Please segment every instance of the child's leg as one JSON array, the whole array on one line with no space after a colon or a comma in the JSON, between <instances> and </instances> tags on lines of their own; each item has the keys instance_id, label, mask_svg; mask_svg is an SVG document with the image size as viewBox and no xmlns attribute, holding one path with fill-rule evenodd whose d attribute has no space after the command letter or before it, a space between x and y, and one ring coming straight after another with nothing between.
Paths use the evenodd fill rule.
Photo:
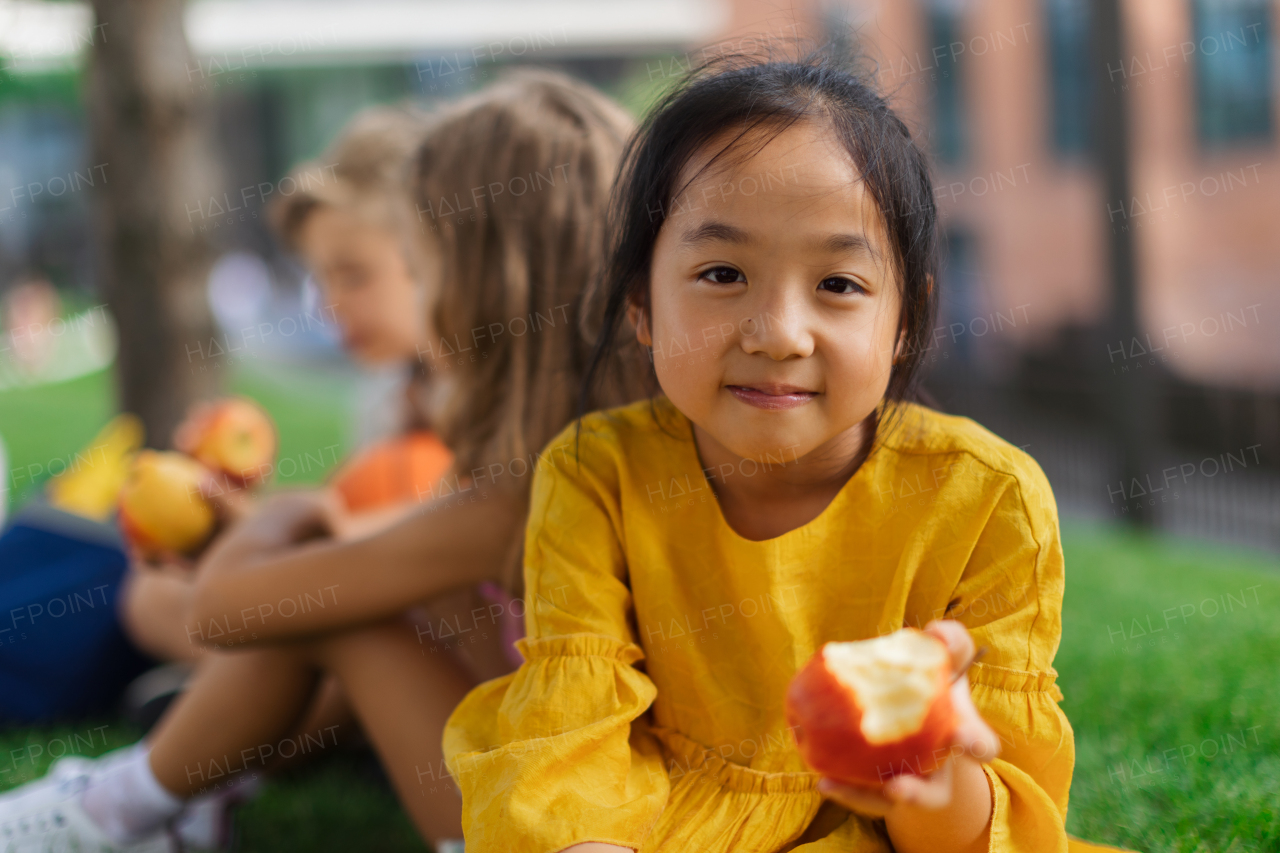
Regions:
<instances>
[{"instance_id":1,"label":"child's leg","mask_svg":"<svg viewBox=\"0 0 1280 853\"><path fill-rule=\"evenodd\" d=\"M441 734L446 719L471 685L451 654L426 654L412 626L397 620L336 634L311 642L241 652L212 654L203 662L191 685L157 727L151 742L150 766L161 786L179 797L188 797L207 786L232 779L230 775L209 779L210 773L261 769L259 747L273 746L297 724L315 690L318 665L335 674L421 834L430 839L461 837L460 801L452 783L444 774Z\"/></svg>"},{"instance_id":2,"label":"child's leg","mask_svg":"<svg viewBox=\"0 0 1280 853\"><path fill-rule=\"evenodd\" d=\"M343 733L343 746L358 743L359 729L355 716L338 679L326 672L314 693L301 720L297 724L295 730L290 736L296 741L308 732L314 737L316 732L325 732L325 747L335 745L329 735L330 731ZM276 764L269 765L271 769L294 763L288 757L276 756ZM299 751L297 759L306 760L307 756Z\"/></svg>"},{"instance_id":3,"label":"child's leg","mask_svg":"<svg viewBox=\"0 0 1280 853\"><path fill-rule=\"evenodd\" d=\"M189 798L204 791L219 799L244 790L239 784L252 780L277 751L278 738L299 720L314 694L319 674L303 650L289 646L258 650L206 654L188 688L156 726L153 739L93 762L81 762L55 770L52 780L35 781L8 796L7 811L16 817L40 808L45 789L61 791L75 780L79 793L66 803L69 825L92 841L98 832L118 844L139 844L153 840L166 822L178 816ZM336 725L332 731L318 732L313 742L327 745L344 737ZM47 836L61 825L52 824L39 830ZM299 739L292 740L292 752L300 751Z\"/></svg>"},{"instance_id":4,"label":"child's leg","mask_svg":"<svg viewBox=\"0 0 1280 853\"><path fill-rule=\"evenodd\" d=\"M496 603L485 598L476 587L468 587L434 598L409 612L416 638L421 644L425 654L446 654L455 658L467 674L473 685L510 673L515 666L509 655L509 646L505 638L511 607L505 603Z\"/></svg>"},{"instance_id":5,"label":"child's leg","mask_svg":"<svg viewBox=\"0 0 1280 853\"><path fill-rule=\"evenodd\" d=\"M349 701L380 758L407 811L424 837L433 841L461 837L461 801L453 782L444 771L441 737L445 721L470 688L470 682L452 655L431 653L424 648L412 626L401 619L329 636L316 643L317 661L340 679Z\"/></svg>"},{"instance_id":6,"label":"child's leg","mask_svg":"<svg viewBox=\"0 0 1280 853\"><path fill-rule=\"evenodd\" d=\"M198 644L191 642L182 620L194 591L194 578L171 571L132 569L122 590L119 607L124 630L134 644L148 654L160 660L191 664L204 659L217 656ZM336 679L329 677L322 683L295 734L321 731L338 724L346 730L355 720ZM256 666L246 668L246 674L254 673ZM276 763L289 763L277 755Z\"/></svg>"},{"instance_id":7,"label":"child's leg","mask_svg":"<svg viewBox=\"0 0 1280 853\"><path fill-rule=\"evenodd\" d=\"M184 693L157 725L150 739L150 766L161 786L183 799L215 784L231 782L242 770L260 771L273 754L280 739L300 721L315 691L319 674L308 659L307 650L301 644L207 655ZM331 733L341 739L341 730Z\"/></svg>"}]
</instances>

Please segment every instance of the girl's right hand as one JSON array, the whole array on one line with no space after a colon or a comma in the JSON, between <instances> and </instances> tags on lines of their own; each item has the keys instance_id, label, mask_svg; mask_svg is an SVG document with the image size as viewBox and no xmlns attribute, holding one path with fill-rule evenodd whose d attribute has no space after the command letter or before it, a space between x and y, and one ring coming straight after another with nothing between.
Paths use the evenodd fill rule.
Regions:
<instances>
[{"instance_id":1,"label":"girl's right hand","mask_svg":"<svg viewBox=\"0 0 1280 853\"><path fill-rule=\"evenodd\" d=\"M252 494L245 486L235 484L225 474L209 471L200 484L201 495L213 508L218 518L218 530L224 530L249 515L256 505Z\"/></svg>"},{"instance_id":2,"label":"girl's right hand","mask_svg":"<svg viewBox=\"0 0 1280 853\"><path fill-rule=\"evenodd\" d=\"M192 558L173 552L164 552L153 554L147 554L130 542L126 542L125 548L128 560L128 567L131 572L139 574L150 573L155 574L188 577L194 575L196 564Z\"/></svg>"},{"instance_id":3,"label":"girl's right hand","mask_svg":"<svg viewBox=\"0 0 1280 853\"><path fill-rule=\"evenodd\" d=\"M976 765L993 760L1000 753L1000 739L981 716L973 703L966 672L975 657L974 642L963 624L954 620L935 620L923 629L944 643L950 652L953 674L951 689L952 703L958 719L952 755L940 769L927 776L901 775L875 789L851 787L824 777L819 784L819 791L849 809L871 817L884 817L901 803L934 810L946 808L952 801L957 756ZM985 775L968 773L985 788Z\"/></svg>"},{"instance_id":4,"label":"girl's right hand","mask_svg":"<svg viewBox=\"0 0 1280 853\"><path fill-rule=\"evenodd\" d=\"M253 512L242 519L241 529L260 541L281 545L290 545L314 539L331 537L339 526L342 509L336 497L331 490L321 488L291 490L276 493L256 506Z\"/></svg>"}]
</instances>

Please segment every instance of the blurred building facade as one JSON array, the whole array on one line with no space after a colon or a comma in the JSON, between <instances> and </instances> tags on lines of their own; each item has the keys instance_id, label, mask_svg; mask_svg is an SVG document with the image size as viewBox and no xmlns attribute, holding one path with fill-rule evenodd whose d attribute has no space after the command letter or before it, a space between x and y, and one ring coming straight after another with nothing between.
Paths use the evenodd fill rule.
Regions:
<instances>
[{"instance_id":1,"label":"blurred building facade","mask_svg":"<svg viewBox=\"0 0 1280 853\"><path fill-rule=\"evenodd\" d=\"M868 52L879 61L880 76L931 140L939 171L937 196L952 249L951 312L957 323L975 306L974 318L1025 306L1028 322L1003 322L1004 331L1025 348L1044 343L1059 327L1098 324L1108 308L1104 251L1106 229L1131 231L1137 249L1140 340L1113 341L1104 355L1118 371L1137 372L1157 364L1186 379L1257 390L1280 388L1280 346L1276 345L1280 252L1274 224L1280 217L1280 152L1275 131L1277 89L1273 57L1275 4L1266 0L1126 0L1121 5L1125 24L1126 54L1104 65L1108 82L1126 94L1131 118L1131 197L1105 199L1090 154L1091 89L1097 69L1090 55L1088 3L1069 0L1010 0L1006 2L894 2L856 7ZM966 280L978 269L982 293L970 296Z\"/></svg>"},{"instance_id":2,"label":"blurred building facade","mask_svg":"<svg viewBox=\"0 0 1280 853\"><path fill-rule=\"evenodd\" d=\"M1131 231L1138 249L1140 341L1116 341L1105 355L1118 371L1138 372L1156 363L1189 380L1259 390L1280 388L1280 346L1273 345L1276 307L1267 297L1280 291L1280 242L1271 237L1280 214L1280 150L1275 129L1277 67L1273 55L1280 0L1121 0L1128 46L1105 70L1112 86L1125 92L1132 117L1132 196L1105 199L1089 154L1094 61L1089 54L1089 0L633 0L612 3L546 2L315 4L316 12L299 20L293 5L260 0L204 0L190 5L187 27L198 57L185 82L212 102L231 201L247 186L258 201L295 161L315 154L357 108L372 102L442 99L484 84L503 64L529 62L566 67L642 109L647 96L699 59L724 52L779 48L798 38L838 42L857 52L932 150L938 169L937 197L949 249L945 337L968 355L999 347L1035 348L1066 327L1096 325L1108 309L1103 252L1107 229ZM86 279L84 214L91 189L110 180L110 164L87 163L78 59L101 36L74 3L0 2L0 111L0 281L28 266L51 267L64 279ZM190 226L231 230L230 243L261 242L260 211L193 200Z\"/></svg>"},{"instance_id":3,"label":"blurred building facade","mask_svg":"<svg viewBox=\"0 0 1280 853\"><path fill-rule=\"evenodd\" d=\"M1280 549L1280 241L1280 148L1276 129L1278 0L1118 0L1124 24L1123 56L1097 59L1091 55L1091 0L530 0L322 2L300 19L295 4L269 0L192 0L186 30L198 59L183 81L211 105L226 192L190 203L183 226L204 231L225 254L260 258L277 293L297 294L302 275L265 229L265 205L291 164L316 155L351 114L366 104L410 99L428 103L476 89L512 63L550 64L591 81L638 112L691 65L724 52L786 51L798 40L833 43L856 55L927 145L936 163L936 193L946 245L941 312L929 357L929 391L947 409L973 415L1032 452L1049 472L1065 508L1105 518L1147 512L1163 525ZM93 304L87 199L110 175L110 165L88 162L80 62L99 33L80 4L0 0L0 290L34 270ZM1117 451L1101 389L1109 381L1127 382L1152 402L1150 442L1160 466L1247 456L1257 464L1185 482L1176 507L1133 500L1131 484L1116 485ZM1093 115L1099 77L1126 98L1130 120L1130 197L1107 199L1093 153ZM1128 233L1136 251L1138 334L1124 339L1111 334L1107 242L1114 233Z\"/></svg>"}]
</instances>

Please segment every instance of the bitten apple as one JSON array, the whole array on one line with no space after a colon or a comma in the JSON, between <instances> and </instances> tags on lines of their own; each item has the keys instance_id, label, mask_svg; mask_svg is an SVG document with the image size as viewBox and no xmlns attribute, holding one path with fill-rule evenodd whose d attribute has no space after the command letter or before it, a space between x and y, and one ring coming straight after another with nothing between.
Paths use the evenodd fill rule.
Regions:
<instances>
[{"instance_id":1,"label":"bitten apple","mask_svg":"<svg viewBox=\"0 0 1280 853\"><path fill-rule=\"evenodd\" d=\"M224 474L236 484L252 485L262 481L273 469L277 446L276 430L270 416L256 403L246 398L235 397L222 399L200 407L180 430L175 442L179 447L212 470Z\"/></svg>"},{"instance_id":2,"label":"bitten apple","mask_svg":"<svg viewBox=\"0 0 1280 853\"><path fill-rule=\"evenodd\" d=\"M948 758L957 723L950 695L950 654L942 641L916 629L905 628L889 635L858 642L829 642L796 674L787 691L786 712L803 758L814 771L848 785L877 788L896 775L933 773Z\"/></svg>"},{"instance_id":3,"label":"bitten apple","mask_svg":"<svg viewBox=\"0 0 1280 853\"><path fill-rule=\"evenodd\" d=\"M158 556L167 552L190 555L196 552L207 541L215 526L215 512L200 492L200 482L210 474L200 463L180 453L143 450L134 460L119 496L119 522L126 536L145 555Z\"/></svg>"}]
</instances>

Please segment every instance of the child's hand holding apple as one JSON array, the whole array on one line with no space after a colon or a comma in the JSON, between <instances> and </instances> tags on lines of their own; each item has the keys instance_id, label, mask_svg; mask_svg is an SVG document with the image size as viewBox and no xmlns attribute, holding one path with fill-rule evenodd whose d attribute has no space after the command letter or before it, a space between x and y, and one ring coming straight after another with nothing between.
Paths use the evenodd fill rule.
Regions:
<instances>
[{"instance_id":1,"label":"child's hand holding apple","mask_svg":"<svg viewBox=\"0 0 1280 853\"><path fill-rule=\"evenodd\" d=\"M268 414L248 398L225 398L215 402L196 404L175 431L174 442L177 452L142 451L134 458L119 496L119 521L138 563L165 562L186 566L201 553L216 532L238 520L250 507L250 492L273 472L277 445L276 429Z\"/></svg>"},{"instance_id":2,"label":"child's hand holding apple","mask_svg":"<svg viewBox=\"0 0 1280 853\"><path fill-rule=\"evenodd\" d=\"M801 752L809 766L824 776L818 790L849 809L868 816L884 817L901 804L936 810L953 804L957 760L985 762L999 754L999 739L981 717L972 702L966 672L975 657L974 643L961 622L947 620L931 622L923 632L910 629L859 643L829 643L797 675L787 693L787 712Z\"/></svg>"}]
</instances>

